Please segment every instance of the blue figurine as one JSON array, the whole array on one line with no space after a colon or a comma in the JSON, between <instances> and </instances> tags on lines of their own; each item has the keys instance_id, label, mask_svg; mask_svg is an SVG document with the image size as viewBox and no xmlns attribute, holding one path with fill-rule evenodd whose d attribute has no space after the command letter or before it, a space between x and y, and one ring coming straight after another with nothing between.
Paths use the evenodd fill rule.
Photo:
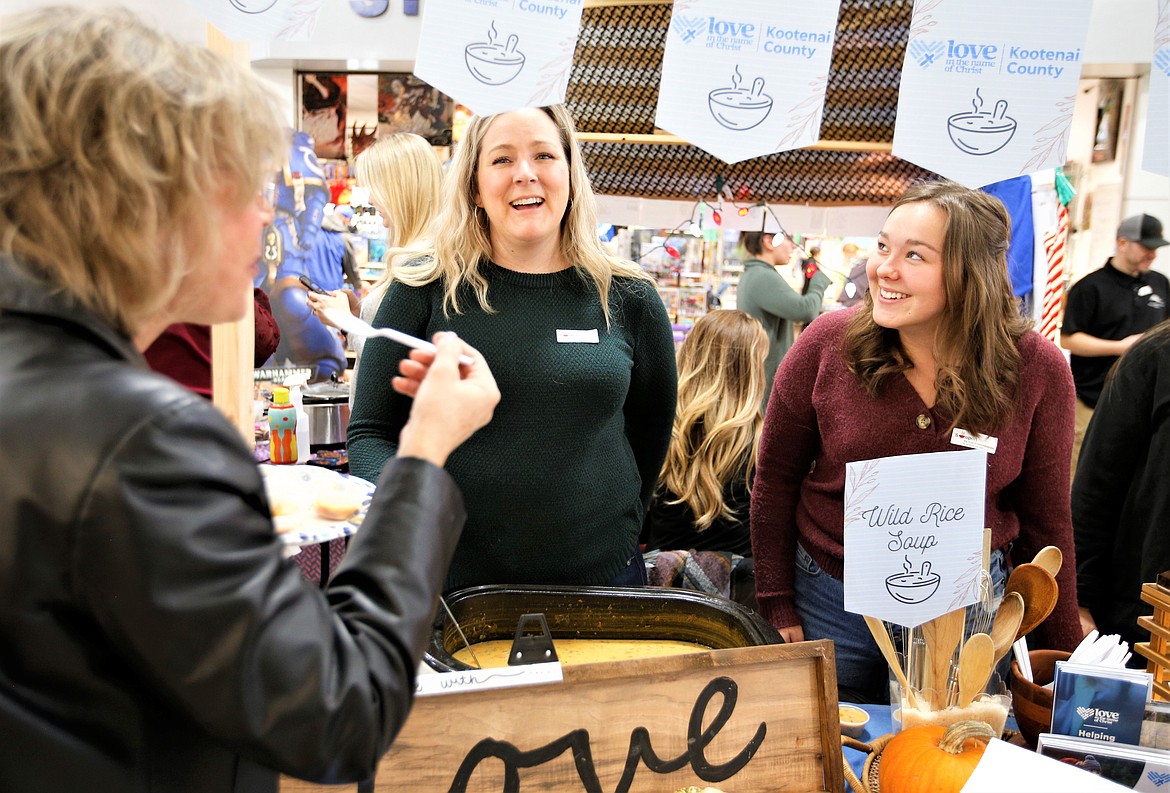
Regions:
<instances>
[{"instance_id":1,"label":"blue figurine","mask_svg":"<svg viewBox=\"0 0 1170 793\"><path fill-rule=\"evenodd\" d=\"M340 337L315 317L307 304L307 291L297 278L306 275L327 290L341 288L343 281L340 267L324 266L328 258L313 253L321 235L321 228L325 206L331 198L324 173L315 153L312 137L301 131L292 131L290 153L277 180L275 220L264 232L261 269L255 284L269 294L273 315L281 332L281 339L273 358L274 364L312 368L312 382L323 381L342 374L346 367L346 356Z\"/></svg>"}]
</instances>

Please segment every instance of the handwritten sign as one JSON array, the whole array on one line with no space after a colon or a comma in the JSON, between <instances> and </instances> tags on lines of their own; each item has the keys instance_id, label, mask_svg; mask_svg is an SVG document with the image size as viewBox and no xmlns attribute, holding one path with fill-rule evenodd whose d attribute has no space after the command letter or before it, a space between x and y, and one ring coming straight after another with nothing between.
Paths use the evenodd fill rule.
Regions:
<instances>
[{"instance_id":1,"label":"handwritten sign","mask_svg":"<svg viewBox=\"0 0 1170 793\"><path fill-rule=\"evenodd\" d=\"M772 0L675 0L664 53L655 125L679 136L728 163L811 145L818 140L840 0L808 0L795 4L780 4Z\"/></svg>"},{"instance_id":2,"label":"handwritten sign","mask_svg":"<svg viewBox=\"0 0 1170 793\"><path fill-rule=\"evenodd\" d=\"M478 669L440 674L420 674L416 679L415 696L429 696L439 694L449 694L481 690L562 682L562 664L555 662L490 669Z\"/></svg>"},{"instance_id":3,"label":"handwritten sign","mask_svg":"<svg viewBox=\"0 0 1170 793\"><path fill-rule=\"evenodd\" d=\"M1158 0L1158 14L1154 34L1154 50L1151 67L1149 89L1149 102L1142 165L1143 170L1162 175L1170 175L1170 0Z\"/></svg>"},{"instance_id":4,"label":"handwritten sign","mask_svg":"<svg viewBox=\"0 0 1170 793\"><path fill-rule=\"evenodd\" d=\"M483 116L522 108L563 103L583 10L583 0L427 0L423 13L414 74Z\"/></svg>"},{"instance_id":5,"label":"handwritten sign","mask_svg":"<svg viewBox=\"0 0 1170 793\"><path fill-rule=\"evenodd\" d=\"M740 793L772 793L777 790L823 791L844 789L837 710L834 654L831 642L819 641L712 651L677 656L565 666L563 682L545 686L484 690L418 699L402 731L381 763L372 788L377 791L417 790L462 793L544 790L562 793L655 793L691 786L711 786ZM325 793L333 789L285 778L281 782L281 793Z\"/></svg>"},{"instance_id":6,"label":"handwritten sign","mask_svg":"<svg viewBox=\"0 0 1170 793\"><path fill-rule=\"evenodd\" d=\"M1014 0L916 0L902 73L893 145L893 154L973 188L1060 165L1065 161L1092 0L1065 0L1056 15L1049 3Z\"/></svg>"},{"instance_id":7,"label":"handwritten sign","mask_svg":"<svg viewBox=\"0 0 1170 793\"><path fill-rule=\"evenodd\" d=\"M889 457L847 464L845 496L845 556L844 579L845 610L912 627L954 609L974 603L978 599L982 562L987 452L974 450Z\"/></svg>"}]
</instances>

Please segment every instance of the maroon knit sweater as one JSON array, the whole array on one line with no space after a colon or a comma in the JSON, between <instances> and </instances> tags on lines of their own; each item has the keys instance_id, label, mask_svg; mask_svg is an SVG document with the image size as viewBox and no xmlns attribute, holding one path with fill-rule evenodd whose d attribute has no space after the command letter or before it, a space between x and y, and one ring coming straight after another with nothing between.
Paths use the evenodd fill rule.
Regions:
<instances>
[{"instance_id":1,"label":"maroon knit sweater","mask_svg":"<svg viewBox=\"0 0 1170 793\"><path fill-rule=\"evenodd\" d=\"M828 575L843 577L843 544L845 463L890 456L963 449L950 443L949 417L926 407L905 376L889 377L875 397L868 397L845 365L840 351L846 322L860 307L822 316L804 330L781 364L768 404L751 501L750 520L760 612L778 628L800 623L794 604L795 549L798 541ZM1075 564L1070 511L1069 472L1074 425L1074 388L1067 362L1054 344L1031 331L1019 340L1023 374L1014 413L1003 425L987 434L998 437L998 449L989 456L985 518L992 531L992 548L1011 547L1013 563L1028 561L1045 545L1057 545L1065 555L1058 579L1061 595L1057 608L1030 642L1031 646L1072 650L1081 637L1076 601ZM930 417L928 428L918 428L919 416Z\"/></svg>"}]
</instances>

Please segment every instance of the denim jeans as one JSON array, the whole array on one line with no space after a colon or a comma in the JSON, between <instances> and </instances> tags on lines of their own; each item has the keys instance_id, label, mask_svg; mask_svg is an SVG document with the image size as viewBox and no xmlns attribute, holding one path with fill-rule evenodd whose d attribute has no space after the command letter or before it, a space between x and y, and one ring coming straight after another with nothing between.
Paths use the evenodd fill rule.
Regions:
<instances>
[{"instance_id":1,"label":"denim jeans","mask_svg":"<svg viewBox=\"0 0 1170 793\"><path fill-rule=\"evenodd\" d=\"M889 679L888 666L876 645L862 616L844 611L844 583L825 572L798 543L796 558L795 591L795 605L801 619L805 640L828 639L834 641L835 649L839 700L860 703L884 704L889 702ZM991 553L990 568L993 591L992 609L996 608L1003 597L1006 578L1003 551L997 550Z\"/></svg>"}]
</instances>

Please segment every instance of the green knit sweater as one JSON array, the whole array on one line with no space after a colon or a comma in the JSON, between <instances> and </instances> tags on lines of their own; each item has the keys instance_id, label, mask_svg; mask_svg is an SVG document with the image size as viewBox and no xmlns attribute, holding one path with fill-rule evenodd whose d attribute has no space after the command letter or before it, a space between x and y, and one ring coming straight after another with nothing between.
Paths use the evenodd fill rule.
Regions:
<instances>
[{"instance_id":1,"label":"green knit sweater","mask_svg":"<svg viewBox=\"0 0 1170 793\"><path fill-rule=\"evenodd\" d=\"M460 295L461 314L444 315L441 282L415 287L392 284L373 323L429 339L438 331L453 330L483 353L500 387L501 399L491 422L449 456L446 467L463 491L468 519L447 578L447 590L492 583L605 584L622 570L636 547L640 526L669 443L676 396L677 381L672 334L664 307L652 283L616 277L610 292L611 326L607 329L596 288L571 269L551 274L523 274L488 263L483 268L494 313L485 313L469 289ZM398 436L410 410L411 400L393 392L388 384L407 348L380 337L366 342L347 437L351 472L375 482L386 460L395 453ZM558 340L558 331L596 331L598 343Z\"/></svg>"}]
</instances>

